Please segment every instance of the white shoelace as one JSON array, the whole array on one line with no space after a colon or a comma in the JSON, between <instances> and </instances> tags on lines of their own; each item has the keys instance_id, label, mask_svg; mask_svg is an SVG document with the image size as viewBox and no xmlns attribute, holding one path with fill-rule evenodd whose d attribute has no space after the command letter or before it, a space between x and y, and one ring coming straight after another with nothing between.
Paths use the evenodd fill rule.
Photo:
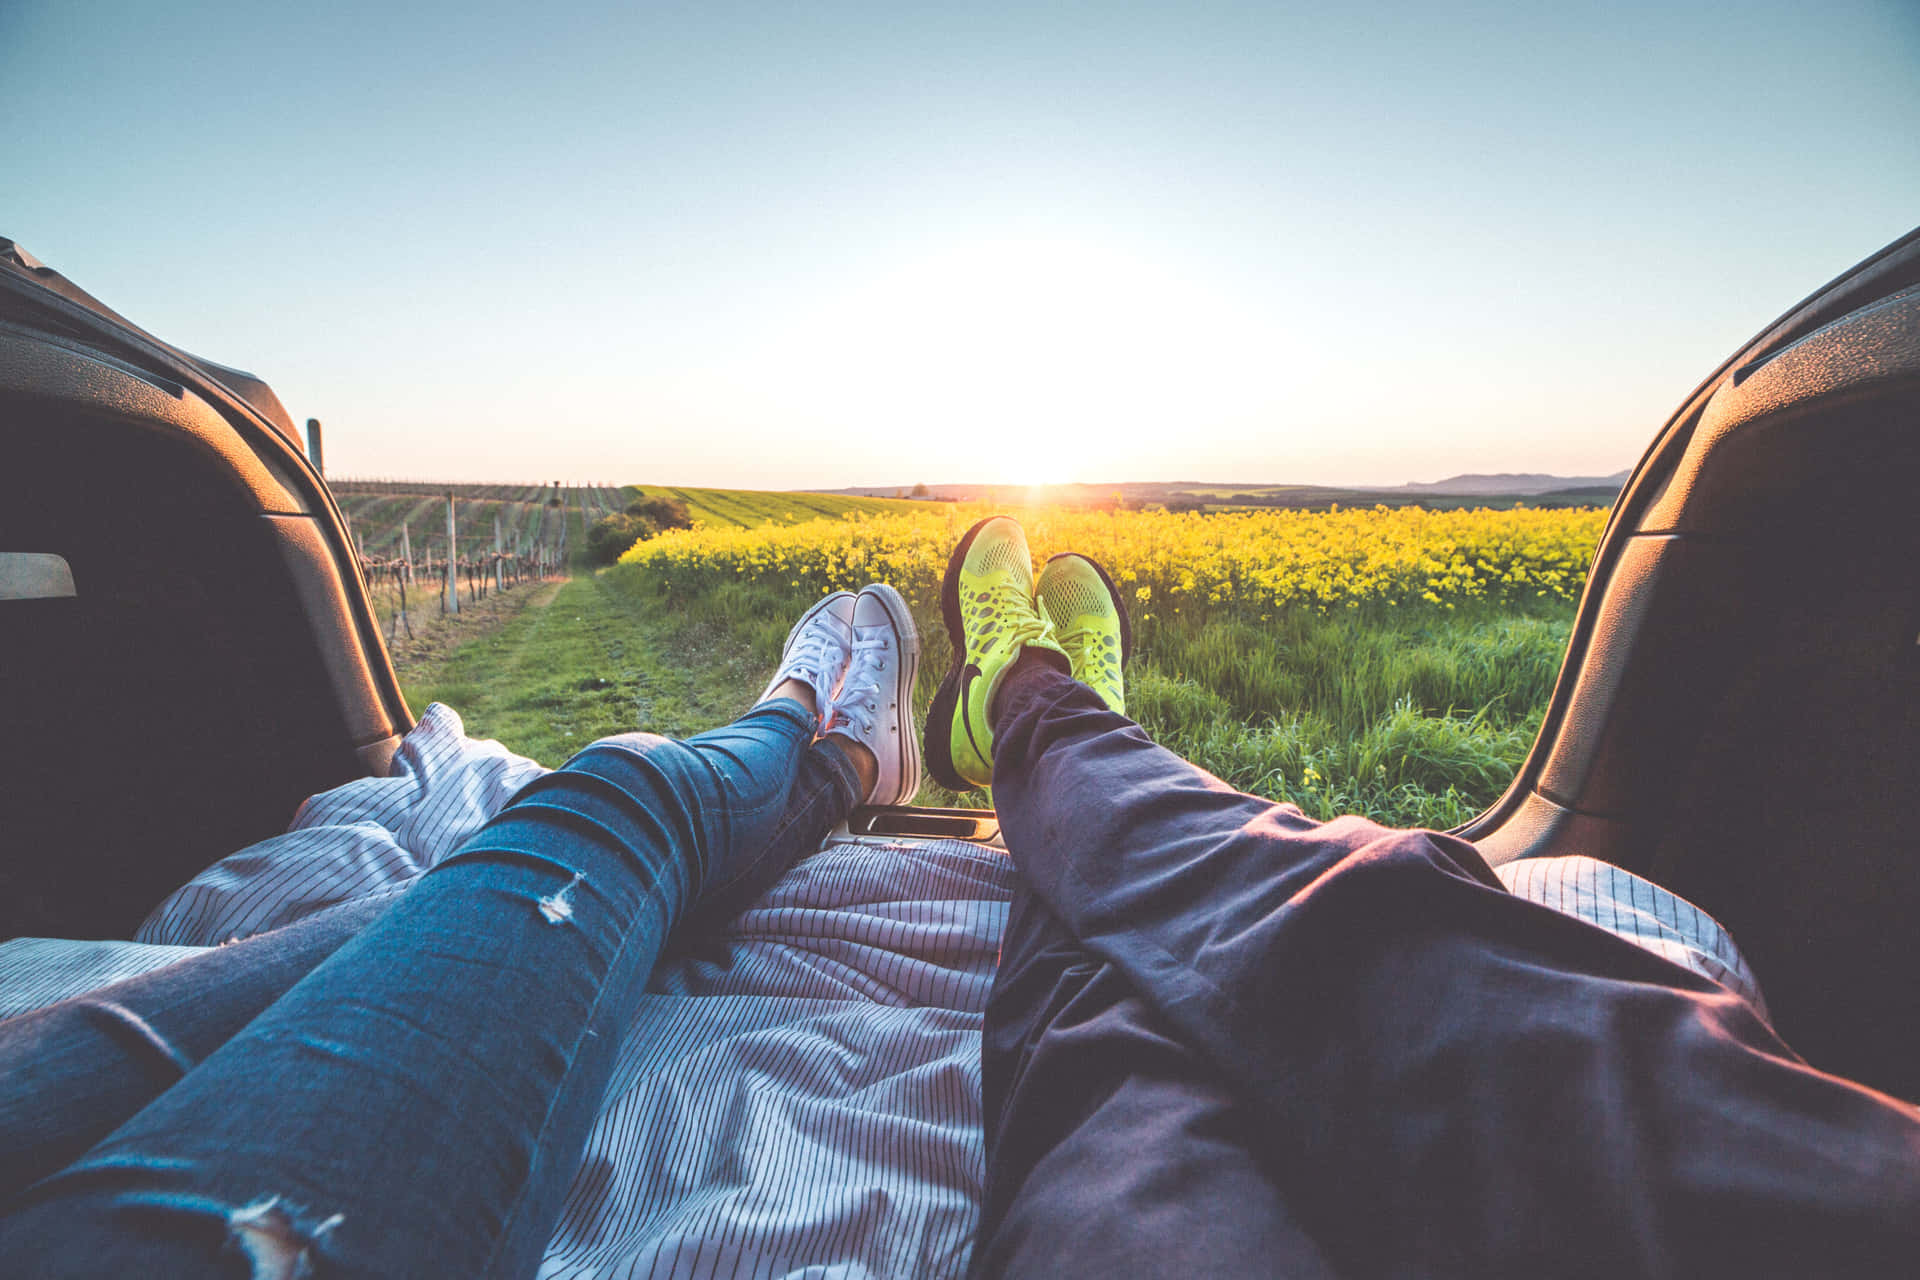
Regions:
<instances>
[{"instance_id":1,"label":"white shoelace","mask_svg":"<svg viewBox=\"0 0 1920 1280\"><path fill-rule=\"evenodd\" d=\"M813 689L818 707L824 708L832 704L837 675L847 664L848 654L845 644L824 624L811 627L796 640L795 647L784 666L781 678L804 679Z\"/></svg>"},{"instance_id":2,"label":"white shoelace","mask_svg":"<svg viewBox=\"0 0 1920 1280\"><path fill-rule=\"evenodd\" d=\"M848 725L854 728L860 737L871 740L875 735L881 700L880 675L885 653L893 647L889 627L857 628L850 663L840 696L834 702L829 727Z\"/></svg>"}]
</instances>

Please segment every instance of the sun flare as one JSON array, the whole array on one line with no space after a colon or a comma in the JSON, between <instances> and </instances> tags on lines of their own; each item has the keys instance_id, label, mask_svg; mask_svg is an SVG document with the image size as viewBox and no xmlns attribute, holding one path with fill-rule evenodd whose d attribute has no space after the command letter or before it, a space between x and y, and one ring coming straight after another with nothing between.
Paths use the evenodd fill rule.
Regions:
<instances>
[{"instance_id":1,"label":"sun flare","mask_svg":"<svg viewBox=\"0 0 1920 1280\"><path fill-rule=\"evenodd\" d=\"M1180 432L1247 409L1271 382L1272 326L1202 280L1163 264L1080 239L1024 239L981 241L915 260L853 288L811 317L806 331L783 342L789 369L842 419L868 432L907 428L952 446L942 473L1019 486L1110 480L1129 468L1123 459L1169 449Z\"/></svg>"}]
</instances>

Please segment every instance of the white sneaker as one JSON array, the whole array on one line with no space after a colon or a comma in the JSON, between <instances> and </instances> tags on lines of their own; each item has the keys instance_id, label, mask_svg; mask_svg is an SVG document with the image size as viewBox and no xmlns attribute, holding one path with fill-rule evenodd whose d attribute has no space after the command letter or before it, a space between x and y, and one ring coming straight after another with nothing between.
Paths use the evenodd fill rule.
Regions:
<instances>
[{"instance_id":1,"label":"white sneaker","mask_svg":"<svg viewBox=\"0 0 1920 1280\"><path fill-rule=\"evenodd\" d=\"M843 685L834 702L827 731L856 741L872 752L878 764L877 780L866 803L878 805L906 804L919 789L922 777L919 737L912 725L913 696L920 655L919 638L907 603L893 587L875 583L861 590L854 605L852 655Z\"/></svg>"},{"instance_id":2,"label":"white sneaker","mask_svg":"<svg viewBox=\"0 0 1920 1280\"><path fill-rule=\"evenodd\" d=\"M851 659L856 596L844 590L831 593L811 607L792 627L783 647L780 663L758 701L767 701L779 685L790 678L809 685L815 694L816 708L824 723Z\"/></svg>"}]
</instances>

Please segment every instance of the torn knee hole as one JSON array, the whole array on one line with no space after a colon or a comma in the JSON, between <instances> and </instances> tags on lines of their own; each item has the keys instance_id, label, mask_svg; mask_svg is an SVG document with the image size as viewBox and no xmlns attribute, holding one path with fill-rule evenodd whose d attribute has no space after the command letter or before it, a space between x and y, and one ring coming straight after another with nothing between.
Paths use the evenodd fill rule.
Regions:
<instances>
[{"instance_id":1,"label":"torn knee hole","mask_svg":"<svg viewBox=\"0 0 1920 1280\"><path fill-rule=\"evenodd\" d=\"M316 1274L313 1249L318 1240L344 1220L343 1215L335 1213L309 1228L301 1224L299 1216L277 1196L271 1196L230 1212L227 1218L230 1242L248 1257L251 1280L306 1280Z\"/></svg>"},{"instance_id":2,"label":"torn knee hole","mask_svg":"<svg viewBox=\"0 0 1920 1280\"><path fill-rule=\"evenodd\" d=\"M583 873L575 872L571 881L553 894L540 898L537 904L540 914L549 924L560 924L571 920L575 913L572 899L573 889L585 880Z\"/></svg>"}]
</instances>

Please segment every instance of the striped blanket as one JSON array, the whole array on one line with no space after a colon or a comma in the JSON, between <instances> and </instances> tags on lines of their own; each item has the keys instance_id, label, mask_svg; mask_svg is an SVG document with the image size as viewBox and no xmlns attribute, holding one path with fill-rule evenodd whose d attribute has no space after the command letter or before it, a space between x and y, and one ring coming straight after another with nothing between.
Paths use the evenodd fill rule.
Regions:
<instances>
[{"instance_id":1,"label":"striped blanket","mask_svg":"<svg viewBox=\"0 0 1920 1280\"><path fill-rule=\"evenodd\" d=\"M540 1275L575 1280L620 1278L962 1276L983 1182L978 1035L1012 883L1004 853L960 841L861 839L838 832L717 938L674 940L631 1026ZM360 896L399 893L543 770L494 743L469 740L457 714L436 703L404 742L389 777L360 780L307 801L288 832L219 861L159 905L131 943L19 939L0 945L0 1018L42 1006ZM1708 917L1648 882L1587 858L1516 863L1500 872L1515 892L1597 923L1759 1001L1759 991L1731 939Z\"/></svg>"}]
</instances>

